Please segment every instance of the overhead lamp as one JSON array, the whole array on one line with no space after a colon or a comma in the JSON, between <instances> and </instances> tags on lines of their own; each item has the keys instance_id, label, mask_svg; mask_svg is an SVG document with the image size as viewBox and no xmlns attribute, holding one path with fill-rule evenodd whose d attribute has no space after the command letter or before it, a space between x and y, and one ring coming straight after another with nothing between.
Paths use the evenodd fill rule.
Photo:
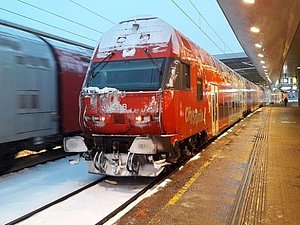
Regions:
<instances>
[{"instance_id":1,"label":"overhead lamp","mask_svg":"<svg viewBox=\"0 0 300 225\"><path fill-rule=\"evenodd\" d=\"M300 69L300 66L298 66L297 69Z\"/></svg>"},{"instance_id":2,"label":"overhead lamp","mask_svg":"<svg viewBox=\"0 0 300 225\"><path fill-rule=\"evenodd\" d=\"M245 3L250 4L254 4L255 2L255 0L243 0Z\"/></svg>"},{"instance_id":3,"label":"overhead lamp","mask_svg":"<svg viewBox=\"0 0 300 225\"><path fill-rule=\"evenodd\" d=\"M255 46L257 48L262 48L262 45L258 43L256 43Z\"/></svg>"},{"instance_id":4,"label":"overhead lamp","mask_svg":"<svg viewBox=\"0 0 300 225\"><path fill-rule=\"evenodd\" d=\"M263 58L265 56L262 54L258 54L259 57Z\"/></svg>"},{"instance_id":5,"label":"overhead lamp","mask_svg":"<svg viewBox=\"0 0 300 225\"><path fill-rule=\"evenodd\" d=\"M260 29L256 27L251 27L250 30L255 33L259 33L260 31Z\"/></svg>"},{"instance_id":6,"label":"overhead lamp","mask_svg":"<svg viewBox=\"0 0 300 225\"><path fill-rule=\"evenodd\" d=\"M261 64L265 64L265 61L261 61L260 60Z\"/></svg>"},{"instance_id":7,"label":"overhead lamp","mask_svg":"<svg viewBox=\"0 0 300 225\"><path fill-rule=\"evenodd\" d=\"M266 69L267 67L263 65L262 68Z\"/></svg>"}]
</instances>

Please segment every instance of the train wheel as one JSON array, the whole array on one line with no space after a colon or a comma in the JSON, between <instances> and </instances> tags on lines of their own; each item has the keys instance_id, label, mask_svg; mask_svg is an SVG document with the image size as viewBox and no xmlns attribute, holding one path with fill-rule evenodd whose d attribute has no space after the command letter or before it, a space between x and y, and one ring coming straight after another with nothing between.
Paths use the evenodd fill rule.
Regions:
<instances>
[{"instance_id":1,"label":"train wheel","mask_svg":"<svg viewBox=\"0 0 300 225\"><path fill-rule=\"evenodd\" d=\"M203 131L199 133L198 139L199 147L197 148L199 148L203 145L208 141L208 137L206 131Z\"/></svg>"},{"instance_id":2,"label":"train wheel","mask_svg":"<svg viewBox=\"0 0 300 225\"><path fill-rule=\"evenodd\" d=\"M174 140L173 147L171 150L169 157L167 158L167 162L173 163L177 163L180 157L182 156L179 142L176 140L175 142Z\"/></svg>"}]
</instances>

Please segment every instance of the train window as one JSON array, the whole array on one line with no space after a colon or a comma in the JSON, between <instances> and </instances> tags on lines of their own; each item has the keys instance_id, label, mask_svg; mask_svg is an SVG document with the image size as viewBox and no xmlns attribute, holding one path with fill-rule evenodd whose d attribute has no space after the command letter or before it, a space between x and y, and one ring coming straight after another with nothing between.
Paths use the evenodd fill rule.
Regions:
<instances>
[{"instance_id":1,"label":"train window","mask_svg":"<svg viewBox=\"0 0 300 225\"><path fill-rule=\"evenodd\" d=\"M27 99L26 95L22 94L20 95L19 96L19 109L25 109L27 104L26 102L27 102L26 98Z\"/></svg>"},{"instance_id":2,"label":"train window","mask_svg":"<svg viewBox=\"0 0 300 225\"><path fill-rule=\"evenodd\" d=\"M4 38L0 38L0 46L2 46L12 50L16 50L16 51L20 50L20 47L16 41L15 43L15 41Z\"/></svg>"},{"instance_id":3,"label":"train window","mask_svg":"<svg viewBox=\"0 0 300 225\"><path fill-rule=\"evenodd\" d=\"M203 79L199 77L197 79L197 99L198 101L203 100Z\"/></svg>"},{"instance_id":4,"label":"train window","mask_svg":"<svg viewBox=\"0 0 300 225\"><path fill-rule=\"evenodd\" d=\"M22 56L16 56L16 63L19 64L23 64L24 66L25 62L25 58Z\"/></svg>"},{"instance_id":5,"label":"train window","mask_svg":"<svg viewBox=\"0 0 300 225\"><path fill-rule=\"evenodd\" d=\"M223 109L224 111L223 115L224 117L228 117L228 102L225 102L224 105Z\"/></svg>"},{"instance_id":6,"label":"train window","mask_svg":"<svg viewBox=\"0 0 300 225\"><path fill-rule=\"evenodd\" d=\"M179 60L175 60L171 63L169 71L169 79L166 84L166 87L169 88L173 88L180 89L182 85L181 86L181 82L179 78L180 70L180 65L181 65Z\"/></svg>"},{"instance_id":7,"label":"train window","mask_svg":"<svg viewBox=\"0 0 300 225\"><path fill-rule=\"evenodd\" d=\"M46 68L50 68L49 61L49 60L44 58L40 58L40 64L41 66Z\"/></svg>"},{"instance_id":8,"label":"train window","mask_svg":"<svg viewBox=\"0 0 300 225\"><path fill-rule=\"evenodd\" d=\"M190 89L190 65L186 64L187 63L182 63L182 73L184 81L183 84L184 82L184 88L186 89Z\"/></svg>"},{"instance_id":9,"label":"train window","mask_svg":"<svg viewBox=\"0 0 300 225\"><path fill-rule=\"evenodd\" d=\"M36 108L34 109L39 108L39 101L38 97L40 96L37 95L31 95L31 108Z\"/></svg>"},{"instance_id":10,"label":"train window","mask_svg":"<svg viewBox=\"0 0 300 225\"><path fill-rule=\"evenodd\" d=\"M32 66L37 66L37 63L35 57L31 56L29 56L27 57L28 61L28 64Z\"/></svg>"},{"instance_id":11,"label":"train window","mask_svg":"<svg viewBox=\"0 0 300 225\"><path fill-rule=\"evenodd\" d=\"M223 119L224 117L224 110L223 103L219 103L219 119Z\"/></svg>"},{"instance_id":12,"label":"train window","mask_svg":"<svg viewBox=\"0 0 300 225\"><path fill-rule=\"evenodd\" d=\"M87 86L103 88L106 87L112 87L116 88L120 90L158 90L161 86L161 82L163 74L163 70L165 62L165 58L150 58L152 59L134 60L128 60L111 62L107 62L102 64L96 63L91 66L95 68L90 70L88 77Z\"/></svg>"}]
</instances>

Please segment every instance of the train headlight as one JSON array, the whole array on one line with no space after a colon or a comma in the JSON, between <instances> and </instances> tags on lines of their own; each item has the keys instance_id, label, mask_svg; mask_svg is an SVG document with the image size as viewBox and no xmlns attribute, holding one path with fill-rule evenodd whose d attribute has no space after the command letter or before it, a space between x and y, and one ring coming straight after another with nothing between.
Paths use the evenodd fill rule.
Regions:
<instances>
[{"instance_id":1,"label":"train headlight","mask_svg":"<svg viewBox=\"0 0 300 225\"><path fill-rule=\"evenodd\" d=\"M136 118L136 122L142 122L142 116L136 116L135 120Z\"/></svg>"},{"instance_id":2,"label":"train headlight","mask_svg":"<svg viewBox=\"0 0 300 225\"><path fill-rule=\"evenodd\" d=\"M136 116L135 119L137 123L147 123L151 121L157 121L159 120L159 116L157 115L158 116L154 115L156 116Z\"/></svg>"},{"instance_id":3,"label":"train headlight","mask_svg":"<svg viewBox=\"0 0 300 225\"><path fill-rule=\"evenodd\" d=\"M105 120L106 120L105 116L93 116L92 118L93 122L97 124L98 127L104 127L105 125Z\"/></svg>"}]
</instances>

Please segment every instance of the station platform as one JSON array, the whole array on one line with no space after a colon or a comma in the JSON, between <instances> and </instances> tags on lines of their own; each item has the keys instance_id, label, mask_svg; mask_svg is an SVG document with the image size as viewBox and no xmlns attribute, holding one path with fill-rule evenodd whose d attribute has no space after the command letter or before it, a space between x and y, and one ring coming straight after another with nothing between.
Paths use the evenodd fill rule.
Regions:
<instances>
[{"instance_id":1,"label":"station platform","mask_svg":"<svg viewBox=\"0 0 300 225\"><path fill-rule=\"evenodd\" d=\"M270 224L274 225L281 224L300 224L300 107L290 102L287 108L281 104L264 107L258 110L241 121L226 132L200 153L198 157L188 163L181 169L170 177L170 182L153 195L144 199L114 224L159 224L163 225L172 224L206 224Z\"/></svg>"}]
</instances>

